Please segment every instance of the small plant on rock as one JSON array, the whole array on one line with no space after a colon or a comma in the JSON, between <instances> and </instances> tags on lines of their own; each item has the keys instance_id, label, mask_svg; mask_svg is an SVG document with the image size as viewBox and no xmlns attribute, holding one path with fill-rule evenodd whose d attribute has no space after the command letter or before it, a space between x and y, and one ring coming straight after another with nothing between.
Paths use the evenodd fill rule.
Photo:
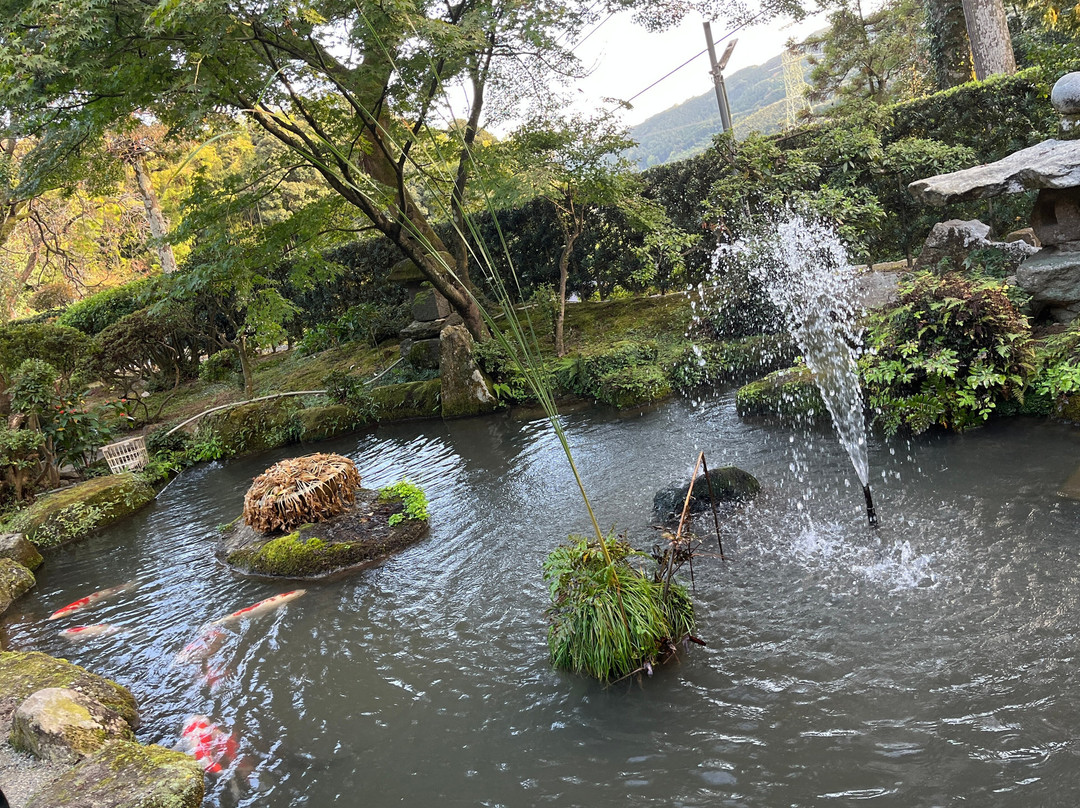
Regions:
<instances>
[{"instance_id":1,"label":"small plant on rock","mask_svg":"<svg viewBox=\"0 0 1080 808\"><path fill-rule=\"evenodd\" d=\"M419 486L407 480L403 481L381 488L379 492L379 500L385 502L398 500L402 502L404 511L390 515L388 522L392 526L399 524L407 518L420 521L427 521L428 517L427 502L426 496Z\"/></svg>"}]
</instances>

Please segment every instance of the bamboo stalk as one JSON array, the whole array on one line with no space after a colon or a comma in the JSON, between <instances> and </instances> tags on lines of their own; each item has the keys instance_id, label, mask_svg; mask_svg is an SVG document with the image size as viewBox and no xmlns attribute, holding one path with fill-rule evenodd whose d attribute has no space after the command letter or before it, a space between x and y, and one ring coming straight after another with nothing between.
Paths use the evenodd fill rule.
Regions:
<instances>
[{"instance_id":1,"label":"bamboo stalk","mask_svg":"<svg viewBox=\"0 0 1080 808\"><path fill-rule=\"evenodd\" d=\"M701 458L708 488L711 508L714 520L720 555L722 561L726 561L723 550L716 506L716 500L712 486L711 479L705 458L704 453L702 451Z\"/></svg>"}]
</instances>

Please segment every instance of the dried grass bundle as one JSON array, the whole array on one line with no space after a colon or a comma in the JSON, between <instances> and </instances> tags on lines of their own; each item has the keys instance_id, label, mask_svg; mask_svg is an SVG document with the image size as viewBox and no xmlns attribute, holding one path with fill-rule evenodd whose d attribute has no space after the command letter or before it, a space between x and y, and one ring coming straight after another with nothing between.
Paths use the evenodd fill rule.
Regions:
<instances>
[{"instance_id":1,"label":"dried grass bundle","mask_svg":"<svg viewBox=\"0 0 1080 808\"><path fill-rule=\"evenodd\" d=\"M342 455L320 453L281 461L256 478L245 496L243 514L244 522L256 530L266 533L278 530L292 530L302 525L320 521L342 512L355 500L355 489L360 486L361 478L353 462Z\"/></svg>"}]
</instances>

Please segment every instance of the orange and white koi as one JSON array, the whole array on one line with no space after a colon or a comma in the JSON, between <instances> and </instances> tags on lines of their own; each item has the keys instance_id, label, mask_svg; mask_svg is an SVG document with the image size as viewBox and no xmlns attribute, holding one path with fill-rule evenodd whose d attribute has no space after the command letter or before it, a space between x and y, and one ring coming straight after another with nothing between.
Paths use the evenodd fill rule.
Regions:
<instances>
[{"instance_id":1,"label":"orange and white koi","mask_svg":"<svg viewBox=\"0 0 1080 808\"><path fill-rule=\"evenodd\" d=\"M203 627L198 636L177 653L174 659L174 664L186 664L204 661L218 652L228 639L229 633L222 625L211 625Z\"/></svg>"},{"instance_id":2,"label":"orange and white koi","mask_svg":"<svg viewBox=\"0 0 1080 808\"><path fill-rule=\"evenodd\" d=\"M52 620L64 617L91 606L103 600L135 589L137 584L132 581L121 585L101 590L81 598L69 604L54 612L48 619Z\"/></svg>"},{"instance_id":3,"label":"orange and white koi","mask_svg":"<svg viewBox=\"0 0 1080 808\"><path fill-rule=\"evenodd\" d=\"M69 641L80 641L86 639L111 636L122 631L119 627L107 624L94 624L69 628L59 632L60 636Z\"/></svg>"},{"instance_id":4,"label":"orange and white koi","mask_svg":"<svg viewBox=\"0 0 1080 808\"><path fill-rule=\"evenodd\" d=\"M205 715L193 715L188 718L181 733L180 746L184 752L193 756L207 773L218 774L233 763L238 750L238 743L233 734L227 732Z\"/></svg>"},{"instance_id":5,"label":"orange and white koi","mask_svg":"<svg viewBox=\"0 0 1080 808\"><path fill-rule=\"evenodd\" d=\"M307 590L299 589L270 597L226 616L212 621L207 624L207 628L215 626L219 626L257 616L279 607L305 594Z\"/></svg>"}]
</instances>

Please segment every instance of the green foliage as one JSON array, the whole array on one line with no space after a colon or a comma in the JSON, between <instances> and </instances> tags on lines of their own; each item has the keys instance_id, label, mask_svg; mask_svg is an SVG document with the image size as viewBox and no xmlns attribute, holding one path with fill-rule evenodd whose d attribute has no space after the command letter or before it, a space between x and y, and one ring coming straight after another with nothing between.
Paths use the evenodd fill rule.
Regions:
<instances>
[{"instance_id":1,"label":"green foliage","mask_svg":"<svg viewBox=\"0 0 1080 808\"><path fill-rule=\"evenodd\" d=\"M17 501L22 501L31 493L37 470L42 460L42 453L45 437L40 431L28 429L12 429L4 425L0 427L0 471L3 475L2 488L5 500L11 496Z\"/></svg>"},{"instance_id":2,"label":"green foliage","mask_svg":"<svg viewBox=\"0 0 1080 808\"><path fill-rule=\"evenodd\" d=\"M47 361L55 370L54 377L59 376L66 382L83 366L92 349L92 340L80 331L66 326L41 323L10 323L0 327L0 375L10 378L11 374L25 360L31 359Z\"/></svg>"},{"instance_id":3,"label":"green foliage","mask_svg":"<svg viewBox=\"0 0 1080 808\"><path fill-rule=\"evenodd\" d=\"M870 350L859 363L875 421L891 434L905 426L918 434L936 423L960 431L983 423L1001 402L1011 399L1022 401L1024 388L1035 373L1035 357L1025 318L1016 311L1001 285L990 281L968 281L956 275L937 276L925 274L903 284L898 307L873 318L868 335Z\"/></svg>"},{"instance_id":4,"label":"green foliage","mask_svg":"<svg viewBox=\"0 0 1080 808\"><path fill-rule=\"evenodd\" d=\"M579 394L603 400L604 381L609 374L629 368L653 363L658 358L658 349L655 343L626 340L616 343L608 349L588 356L583 356L577 361L574 374L567 380L572 380L572 389Z\"/></svg>"},{"instance_id":5,"label":"green foliage","mask_svg":"<svg viewBox=\"0 0 1080 808\"><path fill-rule=\"evenodd\" d=\"M33 539L35 545L39 548L59 546L95 529L104 521L106 515L104 509L95 505L80 502L76 502L58 511L40 527Z\"/></svg>"},{"instance_id":6,"label":"green foliage","mask_svg":"<svg viewBox=\"0 0 1080 808\"><path fill-rule=\"evenodd\" d=\"M297 347L304 354L312 354L347 343L361 341L370 342L373 346L386 339L395 337L409 321L409 306L404 303L391 306L367 302L353 305L335 320L316 324L309 327Z\"/></svg>"},{"instance_id":7,"label":"green foliage","mask_svg":"<svg viewBox=\"0 0 1080 808\"><path fill-rule=\"evenodd\" d=\"M213 353L201 362L198 373L200 380L209 383L217 383L232 381L242 387L243 381L240 371L239 361L236 351L231 349L226 349Z\"/></svg>"},{"instance_id":8,"label":"green foliage","mask_svg":"<svg viewBox=\"0 0 1080 808\"><path fill-rule=\"evenodd\" d=\"M1048 337L1038 346L1038 356L1041 368L1033 386L1036 393L1046 396L1056 405L1061 406L1068 397L1080 395L1080 321L1077 321L1065 332Z\"/></svg>"},{"instance_id":9,"label":"green foliage","mask_svg":"<svg viewBox=\"0 0 1080 808\"><path fill-rule=\"evenodd\" d=\"M188 450L188 454L194 462L206 462L219 460L224 457L226 448L222 438L211 429L200 426L193 435Z\"/></svg>"},{"instance_id":10,"label":"green foliage","mask_svg":"<svg viewBox=\"0 0 1080 808\"><path fill-rule=\"evenodd\" d=\"M773 335L763 334L730 341L716 342L699 340L685 349L675 362L669 373L673 387L681 393L686 394L702 388L711 387L720 383L768 372L792 364L798 351L785 335Z\"/></svg>"},{"instance_id":11,"label":"green foliage","mask_svg":"<svg viewBox=\"0 0 1080 808\"><path fill-rule=\"evenodd\" d=\"M558 547L544 560L543 571L552 602L548 640L553 665L558 668L606 680L627 675L658 659L664 651L694 629L693 607L685 589L674 582L667 586L648 576L631 562L645 557L613 534L603 539L604 547L597 540L571 535L569 544Z\"/></svg>"},{"instance_id":12,"label":"green foliage","mask_svg":"<svg viewBox=\"0 0 1080 808\"><path fill-rule=\"evenodd\" d=\"M364 380L340 370L334 370L326 376L323 383L327 397L336 403L346 405L352 415L362 422L374 420L377 416L379 411L379 406L372 395Z\"/></svg>"},{"instance_id":13,"label":"green foliage","mask_svg":"<svg viewBox=\"0 0 1080 808\"><path fill-rule=\"evenodd\" d=\"M180 303L166 300L152 308L141 308L120 318L100 331L96 336L92 370L98 378L112 385L126 395L131 394L137 382L152 383L156 388L165 389L177 386L197 365L201 346L194 313L191 308Z\"/></svg>"},{"instance_id":14,"label":"green foliage","mask_svg":"<svg viewBox=\"0 0 1080 808\"><path fill-rule=\"evenodd\" d=\"M152 291L153 283L151 279L143 278L121 286L99 292L70 305L57 320L57 324L75 328L89 335L96 335L121 318L132 313L146 305L146 298Z\"/></svg>"},{"instance_id":15,"label":"green foliage","mask_svg":"<svg viewBox=\"0 0 1080 808\"><path fill-rule=\"evenodd\" d=\"M397 483L379 489L379 500L383 502L401 501L404 511L393 514L389 517L389 524L393 526L401 523L406 519L421 521L427 521L429 517L426 496L421 488L407 480L403 480Z\"/></svg>"}]
</instances>

